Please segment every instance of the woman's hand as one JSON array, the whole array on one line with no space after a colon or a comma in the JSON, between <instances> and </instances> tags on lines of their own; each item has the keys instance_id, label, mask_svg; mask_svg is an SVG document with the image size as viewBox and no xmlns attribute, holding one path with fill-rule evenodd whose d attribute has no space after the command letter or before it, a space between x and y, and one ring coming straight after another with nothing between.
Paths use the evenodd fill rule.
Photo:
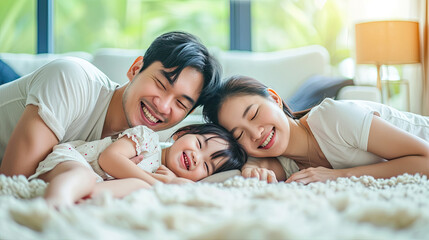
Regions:
<instances>
[{"instance_id":1,"label":"woman's hand","mask_svg":"<svg viewBox=\"0 0 429 240\"><path fill-rule=\"evenodd\" d=\"M262 181L266 181L269 183L276 183L278 182L275 174L272 170L269 170L265 168L252 167L242 168L242 176L245 178L256 178Z\"/></svg>"},{"instance_id":2,"label":"woman's hand","mask_svg":"<svg viewBox=\"0 0 429 240\"><path fill-rule=\"evenodd\" d=\"M170 169L169 170L166 166L162 165L157 169L158 170L154 173L158 174L163 175L170 178L177 178L177 177Z\"/></svg>"},{"instance_id":3,"label":"woman's hand","mask_svg":"<svg viewBox=\"0 0 429 240\"><path fill-rule=\"evenodd\" d=\"M180 184L195 183L194 181L184 178L179 177L175 177L173 178L168 182L166 183L169 184Z\"/></svg>"},{"instance_id":4,"label":"woman's hand","mask_svg":"<svg viewBox=\"0 0 429 240\"><path fill-rule=\"evenodd\" d=\"M344 177L345 175L343 173L342 169L330 169L323 167L319 167L313 168L311 167L300 171L293 174L285 181L286 183L297 182L301 183L306 184L313 182L325 182L328 180L335 180L340 177Z\"/></svg>"}]
</instances>

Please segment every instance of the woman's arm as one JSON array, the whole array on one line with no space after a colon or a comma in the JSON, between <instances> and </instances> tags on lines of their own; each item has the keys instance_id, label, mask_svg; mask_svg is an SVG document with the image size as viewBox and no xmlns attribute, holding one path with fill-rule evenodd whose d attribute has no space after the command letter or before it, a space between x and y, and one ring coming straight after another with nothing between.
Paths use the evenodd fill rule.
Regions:
<instances>
[{"instance_id":1,"label":"woman's arm","mask_svg":"<svg viewBox=\"0 0 429 240\"><path fill-rule=\"evenodd\" d=\"M344 169L309 168L294 174L286 182L298 181L306 184L315 181L325 181L329 179L335 179L339 177L344 177L368 175L378 178L388 178L406 173L413 174L417 173L429 175L429 143L394 126L374 114L371 124L368 142L367 151L375 154L389 161L375 164Z\"/></svg>"},{"instance_id":2,"label":"woman's arm","mask_svg":"<svg viewBox=\"0 0 429 240\"><path fill-rule=\"evenodd\" d=\"M246 163L242 168L242 176L246 178L257 178L260 180L265 180L270 183L273 182L282 181L286 180L286 175L280 162L275 158L257 158L249 157Z\"/></svg>"}]
</instances>

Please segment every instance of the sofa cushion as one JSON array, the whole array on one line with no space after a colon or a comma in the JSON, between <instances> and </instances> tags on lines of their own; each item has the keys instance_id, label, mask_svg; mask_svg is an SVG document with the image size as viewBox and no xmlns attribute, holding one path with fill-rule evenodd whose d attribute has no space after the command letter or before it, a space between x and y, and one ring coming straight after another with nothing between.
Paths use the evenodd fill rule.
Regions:
<instances>
[{"instance_id":1,"label":"sofa cushion","mask_svg":"<svg viewBox=\"0 0 429 240\"><path fill-rule=\"evenodd\" d=\"M281 97L285 99L291 96L310 76L317 75L329 74L330 66L329 54L325 48L317 45L303 47L273 52L257 52L235 51L225 51L215 52L215 56L217 56L223 68L223 76L226 78L233 75L245 75L257 79L269 87L274 89Z\"/></svg>"},{"instance_id":2,"label":"sofa cushion","mask_svg":"<svg viewBox=\"0 0 429 240\"><path fill-rule=\"evenodd\" d=\"M97 50L94 54L93 64L109 77L109 79L122 85L128 82L127 73L129 69L137 57L144 55L144 51L136 49L123 49L107 48Z\"/></svg>"},{"instance_id":3,"label":"sofa cushion","mask_svg":"<svg viewBox=\"0 0 429 240\"><path fill-rule=\"evenodd\" d=\"M53 60L56 59L68 56L78 57L86 60L92 63L92 55L88 53L84 52L70 52L62 54L35 54L13 53L1 53L0 58L6 63L13 68L18 75L23 76L28 74L48 63Z\"/></svg>"},{"instance_id":4,"label":"sofa cushion","mask_svg":"<svg viewBox=\"0 0 429 240\"><path fill-rule=\"evenodd\" d=\"M318 104L325 98L336 98L337 94L342 87L353 85L353 81L354 80L340 77L330 77L324 76L316 75L309 78L300 87L291 97L287 99L287 103L290 108L294 111L300 111L308 109Z\"/></svg>"},{"instance_id":5,"label":"sofa cushion","mask_svg":"<svg viewBox=\"0 0 429 240\"><path fill-rule=\"evenodd\" d=\"M16 79L20 77L10 66L1 60L0 61L0 85L7 83Z\"/></svg>"}]
</instances>

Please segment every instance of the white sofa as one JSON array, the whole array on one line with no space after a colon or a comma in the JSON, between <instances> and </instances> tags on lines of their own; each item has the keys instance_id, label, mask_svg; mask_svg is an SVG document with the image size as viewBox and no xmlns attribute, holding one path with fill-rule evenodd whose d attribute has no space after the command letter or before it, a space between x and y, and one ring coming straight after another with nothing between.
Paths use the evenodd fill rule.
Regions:
<instances>
[{"instance_id":1,"label":"white sofa","mask_svg":"<svg viewBox=\"0 0 429 240\"><path fill-rule=\"evenodd\" d=\"M219 61L223 68L223 78L238 74L254 77L276 90L282 97L290 97L308 77L315 75L330 75L330 59L327 51L323 46L314 45L299 48L274 52L263 53L232 51L222 51L218 49L212 49L210 50ZM82 52L71 52L63 54L38 54L40 55L26 54L0 53L0 59L7 63L21 76L31 72L54 59L66 56L73 56L82 58L91 62L107 75L113 81L123 84L128 80L126 76L127 71L137 56L143 55L144 50L108 49L100 49L93 54ZM350 86L341 91L339 95L341 99L363 99L379 101L378 91L374 91L373 87L362 87ZM198 123L203 121L201 113L201 109L198 109L177 126L178 127L192 123ZM159 132L162 140L166 140L171 134L173 129Z\"/></svg>"}]
</instances>

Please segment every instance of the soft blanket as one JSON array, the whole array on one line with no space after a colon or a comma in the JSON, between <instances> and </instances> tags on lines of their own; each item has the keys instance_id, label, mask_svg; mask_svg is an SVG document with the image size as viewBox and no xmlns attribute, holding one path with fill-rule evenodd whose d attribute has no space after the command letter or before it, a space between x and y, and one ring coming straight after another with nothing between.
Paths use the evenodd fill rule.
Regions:
<instances>
[{"instance_id":1,"label":"soft blanket","mask_svg":"<svg viewBox=\"0 0 429 240\"><path fill-rule=\"evenodd\" d=\"M429 239L429 182L426 176L404 174L390 179L376 179L366 176L358 178L343 178L325 183L315 183L307 185L282 183L274 184L236 177L221 183L202 183L182 185L169 185L159 184L148 190L140 190L122 199L114 199L108 194L96 199L91 199L72 207L57 210L48 208L42 198L46 184L39 180L28 182L23 176L10 178L0 174L0 239L390 239Z\"/></svg>"}]
</instances>

